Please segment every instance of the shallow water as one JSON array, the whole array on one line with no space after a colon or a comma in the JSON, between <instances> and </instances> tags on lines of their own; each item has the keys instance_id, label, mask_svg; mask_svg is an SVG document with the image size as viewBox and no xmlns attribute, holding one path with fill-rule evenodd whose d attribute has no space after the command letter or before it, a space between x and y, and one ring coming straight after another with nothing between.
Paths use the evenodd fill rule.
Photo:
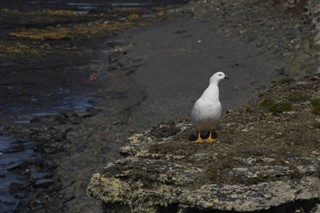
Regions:
<instances>
[{"instance_id":1,"label":"shallow water","mask_svg":"<svg viewBox=\"0 0 320 213\"><path fill-rule=\"evenodd\" d=\"M84 1L78 0L80 1L68 0L60 0L44 1L40 0L26 1L16 1L13 3L9 0L2 0L0 3L0 7L15 9L20 9L24 10L29 7L36 8L64 9L76 11L80 13L85 14L93 10L106 8L119 7L145 7L159 5L171 5L185 3L185 0L159 0L157 1L149 0L141 1L143 0L132 1L128 0L110 1L96 0L88 1Z\"/></svg>"},{"instance_id":2,"label":"shallow water","mask_svg":"<svg viewBox=\"0 0 320 213\"><path fill-rule=\"evenodd\" d=\"M11 137L0 135L0 189L0 206L1 212L11 212L19 203L19 197L24 195L20 193L15 194L13 187L23 188L27 187L26 175L20 173L17 168L24 165L22 164L33 156L33 151L28 141L20 140Z\"/></svg>"},{"instance_id":3,"label":"shallow water","mask_svg":"<svg viewBox=\"0 0 320 213\"><path fill-rule=\"evenodd\" d=\"M71 109L78 111L86 110L92 106L91 101L94 97L90 96L90 92L78 91L82 88L68 88L68 85L64 87L58 84L64 85L66 83L48 76L33 81L27 82L24 75L19 77L15 70L13 74L15 81L11 84L7 82L1 82L1 84L6 85L13 94L18 94L17 97L9 97L9 99L1 100L0 115L11 114L19 115L23 118L12 122L21 125L26 125L30 124L29 116L44 116L58 113L64 110ZM19 203L19 200L25 196L24 190L18 190L28 188L29 181L27 180L31 173L41 177L45 175L29 167L25 163L31 161L35 154L30 141L21 140L3 134L3 132L0 128L0 208L1 212L13 212ZM58 0L46 1L34 0L32 1L18 0L14 2L10 0L0 0L0 9L4 8L22 10L22 11L42 9L62 9L73 10L77 12L85 14L97 9L113 7L134 7L149 6L155 4L174 4L182 2L178 0L172 1L165 0L161 1L92 1L88 2L80 1L66 1ZM50 85L44 85L48 87L42 90L32 90L32 86L39 83L38 81L50 82ZM57 79L62 76L57 75ZM57 85L53 85L56 81Z\"/></svg>"}]
</instances>

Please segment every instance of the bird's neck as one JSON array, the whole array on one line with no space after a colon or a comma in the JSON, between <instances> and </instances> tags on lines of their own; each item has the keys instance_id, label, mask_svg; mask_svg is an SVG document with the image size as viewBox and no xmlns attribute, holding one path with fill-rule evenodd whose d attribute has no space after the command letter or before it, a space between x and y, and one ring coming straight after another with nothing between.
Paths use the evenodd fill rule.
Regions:
<instances>
[{"instance_id":1,"label":"bird's neck","mask_svg":"<svg viewBox=\"0 0 320 213\"><path fill-rule=\"evenodd\" d=\"M210 84L209 86L204 92L201 97L202 98L206 98L204 99L215 101L219 101L219 89L218 84Z\"/></svg>"}]
</instances>

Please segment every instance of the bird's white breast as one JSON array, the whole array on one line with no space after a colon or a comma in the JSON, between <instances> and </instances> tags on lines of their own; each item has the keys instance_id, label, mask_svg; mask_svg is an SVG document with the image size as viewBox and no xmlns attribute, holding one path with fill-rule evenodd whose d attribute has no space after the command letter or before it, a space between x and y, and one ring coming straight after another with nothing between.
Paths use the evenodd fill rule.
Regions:
<instances>
[{"instance_id":1,"label":"bird's white breast","mask_svg":"<svg viewBox=\"0 0 320 213\"><path fill-rule=\"evenodd\" d=\"M221 109L221 104L219 100L219 90L217 85L210 85L204 92L200 98L196 101L192 110L192 112L191 116L192 122L196 127L199 130L212 130L219 123L221 115L222 107Z\"/></svg>"}]
</instances>

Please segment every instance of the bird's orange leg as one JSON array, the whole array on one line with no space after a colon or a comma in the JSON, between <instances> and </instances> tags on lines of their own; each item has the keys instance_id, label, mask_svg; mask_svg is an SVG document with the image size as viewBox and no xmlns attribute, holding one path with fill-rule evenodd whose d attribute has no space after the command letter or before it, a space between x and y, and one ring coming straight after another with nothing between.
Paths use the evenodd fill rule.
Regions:
<instances>
[{"instance_id":1,"label":"bird's orange leg","mask_svg":"<svg viewBox=\"0 0 320 213\"><path fill-rule=\"evenodd\" d=\"M208 142L214 142L217 140L213 138L212 137L212 131L210 131L209 136L205 141Z\"/></svg>"},{"instance_id":2,"label":"bird's orange leg","mask_svg":"<svg viewBox=\"0 0 320 213\"><path fill-rule=\"evenodd\" d=\"M202 132L198 131L198 138L193 142L197 143L201 143L205 141L201 138L201 133Z\"/></svg>"}]
</instances>

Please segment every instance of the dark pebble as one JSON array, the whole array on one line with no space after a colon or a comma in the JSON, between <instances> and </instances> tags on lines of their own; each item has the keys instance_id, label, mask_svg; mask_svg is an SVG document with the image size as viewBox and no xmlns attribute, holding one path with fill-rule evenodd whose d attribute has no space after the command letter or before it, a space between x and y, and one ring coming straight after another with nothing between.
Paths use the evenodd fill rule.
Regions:
<instances>
[{"instance_id":1,"label":"dark pebble","mask_svg":"<svg viewBox=\"0 0 320 213\"><path fill-rule=\"evenodd\" d=\"M61 124L67 124L68 123L68 119L65 117L61 115L60 115L56 116L56 117L55 121Z\"/></svg>"},{"instance_id":2,"label":"dark pebble","mask_svg":"<svg viewBox=\"0 0 320 213\"><path fill-rule=\"evenodd\" d=\"M58 142L62 142L62 141L66 140L66 131L60 131L62 132L58 132L52 136L54 140Z\"/></svg>"},{"instance_id":3,"label":"dark pebble","mask_svg":"<svg viewBox=\"0 0 320 213\"><path fill-rule=\"evenodd\" d=\"M75 111L71 110L68 110L63 113L66 118L73 118L78 116L78 115Z\"/></svg>"},{"instance_id":4,"label":"dark pebble","mask_svg":"<svg viewBox=\"0 0 320 213\"><path fill-rule=\"evenodd\" d=\"M83 120L82 117L77 117L69 119L70 123L73 124L78 124L82 123Z\"/></svg>"},{"instance_id":5,"label":"dark pebble","mask_svg":"<svg viewBox=\"0 0 320 213\"><path fill-rule=\"evenodd\" d=\"M88 109L88 111L81 117L85 118L94 116L101 112L103 110L99 109L91 108L92 109Z\"/></svg>"}]
</instances>

